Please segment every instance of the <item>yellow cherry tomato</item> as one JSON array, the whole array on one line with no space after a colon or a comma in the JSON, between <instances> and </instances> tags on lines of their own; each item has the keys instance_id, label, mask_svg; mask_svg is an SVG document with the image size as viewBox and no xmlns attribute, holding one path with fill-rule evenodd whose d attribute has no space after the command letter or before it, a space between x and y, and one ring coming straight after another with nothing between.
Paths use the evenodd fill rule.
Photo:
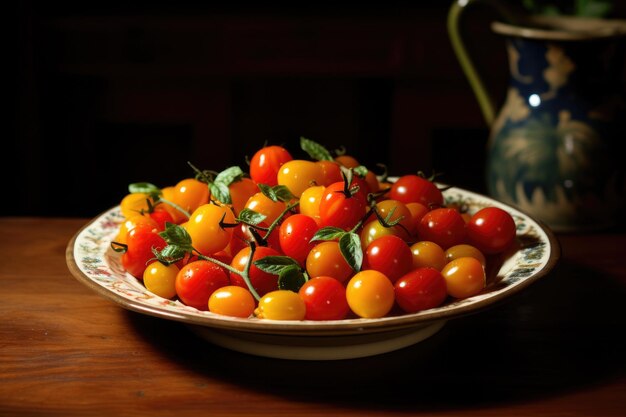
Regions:
<instances>
[{"instance_id":1,"label":"yellow cherry tomato","mask_svg":"<svg viewBox=\"0 0 626 417\"><path fill-rule=\"evenodd\" d=\"M143 277L143 283L149 291L161 297L168 299L172 299L176 294L176 286L175 288L176 277L180 269L174 264L167 266L159 262L153 262L144 270Z\"/></svg>"},{"instance_id":2,"label":"yellow cherry tomato","mask_svg":"<svg viewBox=\"0 0 626 417\"><path fill-rule=\"evenodd\" d=\"M325 174L322 166L312 161L304 160L292 160L283 164L279 169L277 177L278 184L286 186L295 197L299 198L305 190L313 185L323 184L325 180Z\"/></svg>"},{"instance_id":3,"label":"yellow cherry tomato","mask_svg":"<svg viewBox=\"0 0 626 417\"><path fill-rule=\"evenodd\" d=\"M410 239L411 231L415 229L412 216L410 211L405 204L397 200L387 199L376 203L376 209L384 220L391 214L390 221L394 221L401 219L398 225L391 227L393 230L393 234L402 238L406 241Z\"/></svg>"},{"instance_id":4,"label":"yellow cherry tomato","mask_svg":"<svg viewBox=\"0 0 626 417\"><path fill-rule=\"evenodd\" d=\"M425 267L431 267L439 271L441 271L447 262L444 250L436 243L429 241L419 241L410 246L413 258L413 269Z\"/></svg>"},{"instance_id":5,"label":"yellow cherry tomato","mask_svg":"<svg viewBox=\"0 0 626 417\"><path fill-rule=\"evenodd\" d=\"M475 247L471 245L467 244L459 244L461 245L456 245L449 248L445 251L446 262L449 262L455 259L462 257L473 257L479 260L484 268L486 265L486 259L483 253Z\"/></svg>"},{"instance_id":6,"label":"yellow cherry tomato","mask_svg":"<svg viewBox=\"0 0 626 417\"><path fill-rule=\"evenodd\" d=\"M391 309L395 303L394 287L390 280L382 273L374 270L365 270L358 273L351 278L346 287L346 297L351 310L360 317L365 318L377 318L384 317Z\"/></svg>"},{"instance_id":7,"label":"yellow cherry tomato","mask_svg":"<svg viewBox=\"0 0 626 417\"><path fill-rule=\"evenodd\" d=\"M253 314L256 305L254 298L249 290L238 286L230 285L217 289L210 297L208 303L209 311L218 314L232 317L247 318Z\"/></svg>"},{"instance_id":8,"label":"yellow cherry tomato","mask_svg":"<svg viewBox=\"0 0 626 417\"><path fill-rule=\"evenodd\" d=\"M127 219L138 214L145 212L149 209L148 200L153 203L148 194L144 193L137 192L135 193L130 193L125 196L120 203L120 210L122 215Z\"/></svg>"},{"instance_id":9,"label":"yellow cherry tomato","mask_svg":"<svg viewBox=\"0 0 626 417\"><path fill-rule=\"evenodd\" d=\"M306 215L315 219L319 226L320 223L320 214L319 210L320 202L324 194L325 186L313 186L306 189L302 194L299 201L300 201L299 208L300 213Z\"/></svg>"},{"instance_id":10,"label":"yellow cherry tomato","mask_svg":"<svg viewBox=\"0 0 626 417\"><path fill-rule=\"evenodd\" d=\"M255 316L262 319L281 320L304 320L306 312L306 306L299 294L289 290L277 290L265 294L259 301L258 307L254 311Z\"/></svg>"},{"instance_id":11,"label":"yellow cherry tomato","mask_svg":"<svg viewBox=\"0 0 626 417\"><path fill-rule=\"evenodd\" d=\"M480 261L472 257L461 257L450 262L443 268L441 272L446 281L447 291L450 296L457 298L465 298L470 297L479 293L486 287L486 276L485 271Z\"/></svg>"},{"instance_id":12,"label":"yellow cherry tomato","mask_svg":"<svg viewBox=\"0 0 626 417\"><path fill-rule=\"evenodd\" d=\"M219 206L211 203L207 203L197 208L192 214L188 222L186 223L185 228L191 237L193 247L201 253L208 256L225 249L231 239L233 232L233 228L223 228L219 225L221 221L232 224L236 221L231 209L226 206Z\"/></svg>"},{"instance_id":13,"label":"yellow cherry tomato","mask_svg":"<svg viewBox=\"0 0 626 417\"><path fill-rule=\"evenodd\" d=\"M386 227L377 219L375 219L367 223L366 223L361 231L360 236L362 248L364 251L368 247L371 242L380 237L385 236L391 235L395 235L398 230L394 227Z\"/></svg>"}]
</instances>

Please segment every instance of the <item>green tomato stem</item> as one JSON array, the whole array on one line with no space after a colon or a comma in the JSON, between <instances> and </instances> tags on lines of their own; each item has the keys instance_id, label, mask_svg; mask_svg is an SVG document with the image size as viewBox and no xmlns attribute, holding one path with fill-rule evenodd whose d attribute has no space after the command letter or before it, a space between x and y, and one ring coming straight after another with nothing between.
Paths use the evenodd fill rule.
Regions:
<instances>
[{"instance_id":1,"label":"green tomato stem","mask_svg":"<svg viewBox=\"0 0 626 417\"><path fill-rule=\"evenodd\" d=\"M265 241L267 240L266 239L271 233L280 223L286 214L294 208L298 206L300 203L298 199L297 201L293 203L286 206L286 207L276 219L270 225L267 229L267 231L263 239Z\"/></svg>"},{"instance_id":2,"label":"green tomato stem","mask_svg":"<svg viewBox=\"0 0 626 417\"><path fill-rule=\"evenodd\" d=\"M191 214L189 213L181 207L173 202L170 201L161 197L160 199L159 197L159 201L169 205L180 212L187 217L188 220L191 216Z\"/></svg>"},{"instance_id":3,"label":"green tomato stem","mask_svg":"<svg viewBox=\"0 0 626 417\"><path fill-rule=\"evenodd\" d=\"M251 249L249 258L244 271L240 271L233 267L217 259L212 258L208 256L203 255L198 251L194 248L193 250L197 255L199 259L205 260L213 263L233 273L240 275L243 279L251 293L257 301L261 298L251 283L249 276L250 269L252 262L253 256L256 248L254 244L251 244Z\"/></svg>"}]
</instances>

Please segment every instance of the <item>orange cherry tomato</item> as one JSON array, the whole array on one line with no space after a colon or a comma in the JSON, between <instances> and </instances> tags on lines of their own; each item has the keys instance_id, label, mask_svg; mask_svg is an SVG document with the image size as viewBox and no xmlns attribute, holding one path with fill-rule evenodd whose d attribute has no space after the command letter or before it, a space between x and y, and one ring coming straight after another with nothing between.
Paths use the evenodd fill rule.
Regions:
<instances>
[{"instance_id":1,"label":"orange cherry tomato","mask_svg":"<svg viewBox=\"0 0 626 417\"><path fill-rule=\"evenodd\" d=\"M390 280L381 272L373 270L366 270L358 273L351 278L346 287L346 297L351 310L360 317L367 318L378 318L383 317L390 311L394 304L395 300L395 292L394 287Z\"/></svg>"},{"instance_id":2,"label":"orange cherry tomato","mask_svg":"<svg viewBox=\"0 0 626 417\"><path fill-rule=\"evenodd\" d=\"M207 203L197 208L192 214L185 227L191 237L193 247L201 253L208 256L225 249L231 240L233 232L233 228L221 228L220 222L233 224L235 220L234 214L230 208L226 206L219 206L211 203Z\"/></svg>"},{"instance_id":3,"label":"orange cherry tomato","mask_svg":"<svg viewBox=\"0 0 626 417\"><path fill-rule=\"evenodd\" d=\"M338 242L334 241L325 241L317 244L309 253L306 259L306 268L308 275L312 278L320 276L329 276L334 278L341 282L345 282L354 272L343 256L340 251Z\"/></svg>"},{"instance_id":4,"label":"orange cherry tomato","mask_svg":"<svg viewBox=\"0 0 626 417\"><path fill-rule=\"evenodd\" d=\"M233 182L229 186L229 190L232 202L232 207L235 214L238 214L245 206L248 200L255 194L259 192L259 188L255 182L249 178L242 178L241 180Z\"/></svg>"},{"instance_id":5,"label":"orange cherry tomato","mask_svg":"<svg viewBox=\"0 0 626 417\"><path fill-rule=\"evenodd\" d=\"M248 290L239 286L229 285L220 288L213 292L210 297L208 303L209 311L218 314L232 317L247 318L253 314L256 304L253 296Z\"/></svg>"},{"instance_id":6,"label":"orange cherry tomato","mask_svg":"<svg viewBox=\"0 0 626 417\"><path fill-rule=\"evenodd\" d=\"M274 201L267 197L262 192L257 192L247 200L245 207L266 216L264 222L271 225L282 213L286 207L285 203L278 201Z\"/></svg>"},{"instance_id":7,"label":"orange cherry tomato","mask_svg":"<svg viewBox=\"0 0 626 417\"><path fill-rule=\"evenodd\" d=\"M450 296L457 298L465 298L470 297L479 293L486 287L486 276L484 268L478 259L471 257L461 257L450 262L443 268L441 272L446 281L447 291Z\"/></svg>"}]
</instances>

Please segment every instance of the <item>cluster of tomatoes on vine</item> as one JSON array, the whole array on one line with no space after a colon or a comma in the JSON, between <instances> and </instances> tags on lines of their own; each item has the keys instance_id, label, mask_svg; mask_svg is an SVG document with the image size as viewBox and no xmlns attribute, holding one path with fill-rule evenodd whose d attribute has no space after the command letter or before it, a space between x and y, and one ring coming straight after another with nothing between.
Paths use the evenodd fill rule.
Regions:
<instances>
[{"instance_id":1,"label":"cluster of tomatoes on vine","mask_svg":"<svg viewBox=\"0 0 626 417\"><path fill-rule=\"evenodd\" d=\"M442 191L432 179L419 174L406 174L391 182L360 165L355 158L347 155L334 156L320 144L301 137L301 148L311 156L310 160L294 159L286 148L279 146L265 146L254 153L247 173L236 165L218 173L193 167L196 176L184 179L174 186L159 188L149 183L133 183L119 205L125 219L111 248L122 253L122 263L127 272L141 280L149 291L168 299L177 299L186 305L218 314L244 318L253 317L281 320L339 320L351 317L375 318L393 314L412 313L439 306L451 298L464 298L479 294L486 285L486 260L491 255L502 253L514 244L516 230L512 215L497 207L486 207L471 215L455 207L445 207Z\"/></svg>"}]
</instances>

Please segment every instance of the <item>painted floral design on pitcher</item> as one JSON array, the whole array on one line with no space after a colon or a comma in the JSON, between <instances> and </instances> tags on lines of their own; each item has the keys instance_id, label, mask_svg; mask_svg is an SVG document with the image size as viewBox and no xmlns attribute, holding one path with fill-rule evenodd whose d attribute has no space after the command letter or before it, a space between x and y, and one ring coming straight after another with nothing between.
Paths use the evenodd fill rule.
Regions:
<instances>
[{"instance_id":1,"label":"painted floral design on pitcher","mask_svg":"<svg viewBox=\"0 0 626 417\"><path fill-rule=\"evenodd\" d=\"M599 228L611 225L622 205L626 190L624 186L624 172L620 166L624 148L622 139L626 114L618 72L611 70L619 67L613 60L620 57L617 50L618 44L614 39L579 40L529 39L519 36L507 36L507 45L511 76L506 100L491 127L488 154L487 179L490 194L502 201L513 204L543 220L556 230ZM502 24L494 24L494 31L509 35L510 28Z\"/></svg>"}]
</instances>

